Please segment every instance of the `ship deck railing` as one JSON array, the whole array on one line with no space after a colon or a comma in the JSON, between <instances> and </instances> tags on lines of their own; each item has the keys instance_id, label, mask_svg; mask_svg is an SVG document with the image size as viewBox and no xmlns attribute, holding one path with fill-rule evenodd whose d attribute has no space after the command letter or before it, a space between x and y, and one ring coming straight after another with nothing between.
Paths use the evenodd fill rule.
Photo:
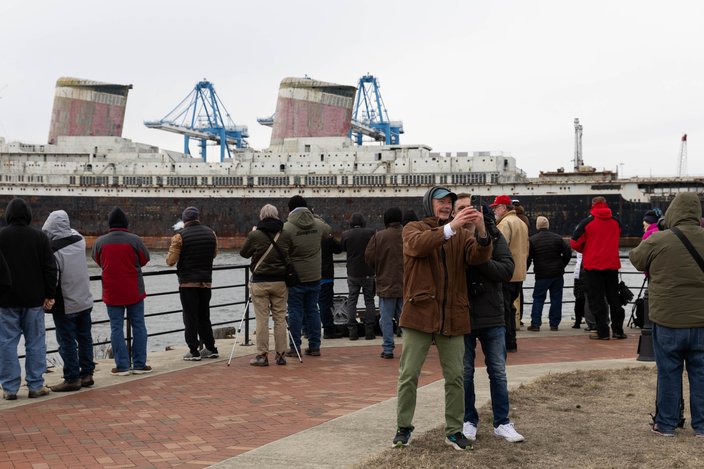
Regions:
<instances>
[{"instance_id":1,"label":"ship deck railing","mask_svg":"<svg viewBox=\"0 0 704 469\"><path fill-rule=\"evenodd\" d=\"M238 328L239 345L253 345L250 339L251 323L255 319L253 309L248 307L250 271L249 264L237 265L214 266L213 271L230 271L243 273L234 277L243 277L245 281L212 286L212 290L232 290L231 301L210 304L211 316L213 311L222 308L236 307L240 313L234 315L231 319L212 323L213 330L225 327ZM627 321L629 309L640 295L640 291L643 285L643 273L636 271L621 271L620 276L634 294L633 298L625 307ZM182 308L144 313L148 332L150 320L158 317L178 315L173 322L182 324ZM573 292L573 280L564 282L563 293L563 317L566 308L575 303ZM346 276L336 276L334 298L346 297L348 293ZM531 282L524 282L524 315L529 318L533 286ZM182 342L183 326L155 332L149 332L147 337L181 334L174 342ZM149 278L161 276L176 276L175 268L143 273L148 290ZM148 294L147 298L179 295L179 289ZM94 348L104 348L110 345L110 338L102 339L98 337L93 343ZM128 320L125 316L126 327L125 338L129 349L132 343L131 329ZM47 349L47 356L58 356L58 347ZM363 296L360 292L357 309L360 313L364 308L359 304L363 302ZM105 324L109 325L109 319L93 321L93 325ZM101 275L90 276L90 282L101 282ZM574 272L566 269L564 279L572 279ZM55 332L55 326L49 326L45 332ZM550 298L547 294L544 305L550 305ZM345 264L345 259L333 261L337 264ZM534 272L530 269L527 273L529 278L534 276ZM102 299L95 299L94 304L102 303ZM24 358L25 354L19 354L20 358ZM378 314L378 303L376 307Z\"/></svg>"}]
</instances>

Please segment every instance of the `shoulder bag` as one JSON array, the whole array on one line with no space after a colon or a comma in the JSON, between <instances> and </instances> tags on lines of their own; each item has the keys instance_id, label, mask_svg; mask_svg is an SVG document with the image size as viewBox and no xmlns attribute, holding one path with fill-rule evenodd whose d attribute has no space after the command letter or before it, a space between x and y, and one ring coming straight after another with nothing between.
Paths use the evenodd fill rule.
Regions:
<instances>
[{"instance_id":1,"label":"shoulder bag","mask_svg":"<svg viewBox=\"0 0 704 469\"><path fill-rule=\"evenodd\" d=\"M276 249L279 255L285 264L286 272L285 282L288 287L294 287L300 284L301 282L297 272L292 262L285 256L276 242L276 240L272 238L270 234L265 232L266 235L271 239L272 243L271 245Z\"/></svg>"}]
</instances>

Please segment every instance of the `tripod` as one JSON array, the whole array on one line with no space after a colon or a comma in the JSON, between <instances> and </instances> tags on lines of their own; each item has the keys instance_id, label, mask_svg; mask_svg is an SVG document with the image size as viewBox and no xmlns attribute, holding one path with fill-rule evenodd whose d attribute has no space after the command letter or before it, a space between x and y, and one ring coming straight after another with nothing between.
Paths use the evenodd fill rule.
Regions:
<instances>
[{"instance_id":1,"label":"tripod","mask_svg":"<svg viewBox=\"0 0 704 469\"><path fill-rule=\"evenodd\" d=\"M249 309L251 301L251 297L248 297L246 304L244 309L237 329L236 330L233 344L229 358L226 366L230 366L231 362L233 358L238 336L244 322L245 317ZM288 322L286 319L286 326L289 338L291 342L296 353L300 363L302 363L302 358L300 352L293 339L293 337L289 327L288 326Z\"/></svg>"}]
</instances>

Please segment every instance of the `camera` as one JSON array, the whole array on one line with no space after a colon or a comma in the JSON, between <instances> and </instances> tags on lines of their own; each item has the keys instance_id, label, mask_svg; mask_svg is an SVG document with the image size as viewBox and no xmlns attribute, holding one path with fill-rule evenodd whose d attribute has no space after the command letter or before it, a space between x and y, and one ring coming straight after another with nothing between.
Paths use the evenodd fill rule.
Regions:
<instances>
[{"instance_id":1,"label":"camera","mask_svg":"<svg viewBox=\"0 0 704 469\"><path fill-rule=\"evenodd\" d=\"M479 296L483 294L485 292L485 288L482 282L471 282L468 288L468 292L469 296L474 298Z\"/></svg>"}]
</instances>

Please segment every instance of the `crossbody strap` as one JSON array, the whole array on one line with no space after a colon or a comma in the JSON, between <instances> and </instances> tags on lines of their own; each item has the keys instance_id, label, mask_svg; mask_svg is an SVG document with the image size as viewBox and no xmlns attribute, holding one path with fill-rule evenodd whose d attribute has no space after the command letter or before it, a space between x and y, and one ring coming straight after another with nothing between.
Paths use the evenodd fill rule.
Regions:
<instances>
[{"instance_id":1,"label":"crossbody strap","mask_svg":"<svg viewBox=\"0 0 704 469\"><path fill-rule=\"evenodd\" d=\"M277 233L276 237L272 239L272 243L270 244L268 248L259 260L256 265L253 271L251 272L256 273L257 268L258 269L262 262L270 252L273 246L275 245L276 239L278 239L280 233ZM267 236L271 239L271 238L268 233L264 232Z\"/></svg>"},{"instance_id":2,"label":"crossbody strap","mask_svg":"<svg viewBox=\"0 0 704 469\"><path fill-rule=\"evenodd\" d=\"M672 227L671 229L684 245L697 263L702 271L704 272L704 260L697 251L685 235L676 227Z\"/></svg>"},{"instance_id":3,"label":"crossbody strap","mask_svg":"<svg viewBox=\"0 0 704 469\"><path fill-rule=\"evenodd\" d=\"M278 237L280 233L277 233L277 234L276 238L272 239L272 245L277 251L282 260L286 263L286 258L283 253L282 251L276 242L276 240ZM265 232L265 233L271 240L271 236L270 234Z\"/></svg>"}]
</instances>

